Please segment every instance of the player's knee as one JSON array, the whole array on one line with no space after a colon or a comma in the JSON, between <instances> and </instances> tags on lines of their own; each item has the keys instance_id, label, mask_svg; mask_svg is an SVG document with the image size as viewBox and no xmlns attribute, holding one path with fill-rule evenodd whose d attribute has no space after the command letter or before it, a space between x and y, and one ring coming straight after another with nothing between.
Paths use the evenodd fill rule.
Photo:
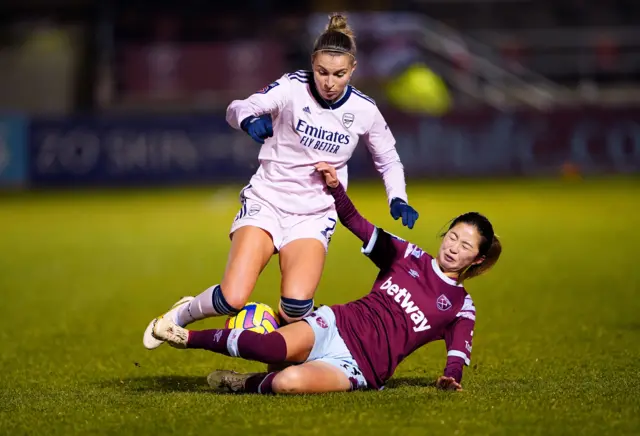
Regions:
<instances>
[{"instance_id":1,"label":"player's knee","mask_svg":"<svg viewBox=\"0 0 640 436\"><path fill-rule=\"evenodd\" d=\"M231 293L228 297L225 297L226 300L230 307L232 307L236 313L240 311L246 304L248 300L244 295Z\"/></svg>"},{"instance_id":2,"label":"player's knee","mask_svg":"<svg viewBox=\"0 0 640 436\"><path fill-rule=\"evenodd\" d=\"M311 313L313 311L314 303L314 299L300 299L281 297L279 304L279 313L285 324L291 323L300 320Z\"/></svg>"},{"instance_id":3,"label":"player's knee","mask_svg":"<svg viewBox=\"0 0 640 436\"><path fill-rule=\"evenodd\" d=\"M229 305L238 311L242 309L246 304L253 290L255 283L236 277L232 275L229 277L224 277L222 280L220 285L222 290L223 297Z\"/></svg>"},{"instance_id":4,"label":"player's knee","mask_svg":"<svg viewBox=\"0 0 640 436\"><path fill-rule=\"evenodd\" d=\"M244 293L238 292L234 292L233 288L229 289L217 286L212 295L212 300L214 308L218 314L235 316L245 305L247 301L247 298Z\"/></svg>"},{"instance_id":5,"label":"player's knee","mask_svg":"<svg viewBox=\"0 0 640 436\"><path fill-rule=\"evenodd\" d=\"M281 372L273 379L272 386L274 392L284 394L296 394L305 393L305 382L303 375L303 371L299 368L295 366L291 366Z\"/></svg>"}]
</instances>

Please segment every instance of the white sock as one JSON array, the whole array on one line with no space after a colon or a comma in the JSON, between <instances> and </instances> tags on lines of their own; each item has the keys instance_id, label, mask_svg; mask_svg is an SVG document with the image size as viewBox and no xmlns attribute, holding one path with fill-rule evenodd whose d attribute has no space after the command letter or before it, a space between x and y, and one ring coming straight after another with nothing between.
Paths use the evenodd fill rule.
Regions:
<instances>
[{"instance_id":1,"label":"white sock","mask_svg":"<svg viewBox=\"0 0 640 436\"><path fill-rule=\"evenodd\" d=\"M213 292L218 285L215 285L208 288L197 296L190 302L177 311L174 322L180 326L184 327L193 322L210 317L218 316L221 315L215 311L213 304Z\"/></svg>"}]
</instances>

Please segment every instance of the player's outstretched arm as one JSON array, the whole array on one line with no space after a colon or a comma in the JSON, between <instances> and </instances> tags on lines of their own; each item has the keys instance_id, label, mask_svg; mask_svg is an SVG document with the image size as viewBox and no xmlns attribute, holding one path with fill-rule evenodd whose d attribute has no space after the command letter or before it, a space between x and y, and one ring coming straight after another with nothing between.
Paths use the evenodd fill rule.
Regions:
<instances>
[{"instance_id":1,"label":"player's outstretched arm","mask_svg":"<svg viewBox=\"0 0 640 436\"><path fill-rule=\"evenodd\" d=\"M462 391L461 382L464 366L468 366L470 363L473 338L473 333L475 326L475 307L470 296L466 296L463 307L457 315L456 320L449 326L445 332L444 338L447 350L447 362L443 375L438 380L436 384L440 389Z\"/></svg>"},{"instance_id":2,"label":"player's outstretched arm","mask_svg":"<svg viewBox=\"0 0 640 436\"><path fill-rule=\"evenodd\" d=\"M337 213L341 223L360 239L365 243L369 241L375 230L375 226L367 220L359 213L347 194L344 188L339 182L335 168L323 162L316 165L316 170L322 174L331 194L334 198Z\"/></svg>"}]
</instances>

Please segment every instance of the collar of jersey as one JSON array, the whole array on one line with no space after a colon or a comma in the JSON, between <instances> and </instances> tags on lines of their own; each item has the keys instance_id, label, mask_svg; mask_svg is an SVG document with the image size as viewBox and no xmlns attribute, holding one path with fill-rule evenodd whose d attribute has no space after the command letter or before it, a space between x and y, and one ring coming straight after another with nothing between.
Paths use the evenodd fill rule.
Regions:
<instances>
[{"instance_id":1,"label":"collar of jersey","mask_svg":"<svg viewBox=\"0 0 640 436\"><path fill-rule=\"evenodd\" d=\"M457 282L444 274L440 268L435 258L432 258L431 264L434 271L438 276L438 277L446 283L453 286L462 287L462 285L457 283Z\"/></svg>"},{"instance_id":2,"label":"collar of jersey","mask_svg":"<svg viewBox=\"0 0 640 436\"><path fill-rule=\"evenodd\" d=\"M336 109L342 106L349 98L351 94L352 90L351 85L347 85L346 91L340 99L333 103L329 103L321 97L315 86L314 80L310 80L309 84L310 90L312 95L319 105L325 109Z\"/></svg>"}]
</instances>

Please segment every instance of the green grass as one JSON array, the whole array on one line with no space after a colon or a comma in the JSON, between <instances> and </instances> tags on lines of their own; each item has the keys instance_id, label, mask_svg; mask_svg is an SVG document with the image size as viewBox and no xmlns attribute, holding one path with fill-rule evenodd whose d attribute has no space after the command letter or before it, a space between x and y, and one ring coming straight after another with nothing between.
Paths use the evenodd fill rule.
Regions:
<instances>
[{"instance_id":1,"label":"green grass","mask_svg":"<svg viewBox=\"0 0 640 436\"><path fill-rule=\"evenodd\" d=\"M437 249L436 231L451 217L468 210L481 210L491 218L504 244L503 257L492 273L467 284L478 311L472 366L464 372L464 393L438 392L431 385L445 364L445 344L434 342L404 361L385 391L297 397L212 394L206 390L205 375L214 368L258 370L264 366L200 351L179 351L166 346L152 352L143 349L140 338L148 321L184 294L195 294L220 280L229 245L227 230L238 208L236 187L162 190L7 193L0 195L0 434L179 434L349 435L522 434L640 434L640 271L638 267L640 184L637 179L615 178L570 183L558 180L410 183L411 201L422 214L417 227L408 231L388 216L382 185L353 185L349 192L364 216L433 252ZM376 270L360 253L357 239L340 226L334 237L316 302L337 303L357 298L369 289ZM271 263L259 282L253 298L275 306L280 288L277 262ZM195 324L200 328L222 326L221 318Z\"/></svg>"}]
</instances>

